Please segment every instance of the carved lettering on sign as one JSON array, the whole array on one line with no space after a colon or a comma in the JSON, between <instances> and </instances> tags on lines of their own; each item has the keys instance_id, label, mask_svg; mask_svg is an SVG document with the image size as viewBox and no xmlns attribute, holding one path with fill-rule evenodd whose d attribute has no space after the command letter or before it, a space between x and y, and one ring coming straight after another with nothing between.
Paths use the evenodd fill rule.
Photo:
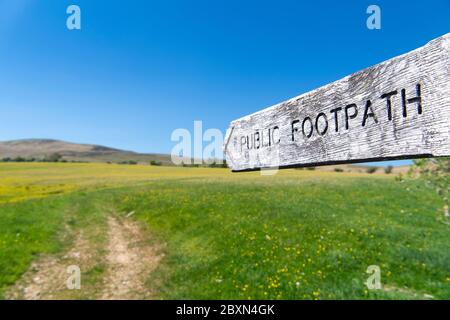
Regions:
<instances>
[{"instance_id":1,"label":"carved lettering on sign","mask_svg":"<svg viewBox=\"0 0 450 320\"><path fill-rule=\"evenodd\" d=\"M356 73L330 84L274 106L232 122L225 139L224 151L228 162L234 171L241 171L275 167L286 168L298 166L314 166L327 164L359 162L450 155L450 90L449 86L450 46L450 33L430 42L425 46L403 55Z\"/></svg>"}]
</instances>

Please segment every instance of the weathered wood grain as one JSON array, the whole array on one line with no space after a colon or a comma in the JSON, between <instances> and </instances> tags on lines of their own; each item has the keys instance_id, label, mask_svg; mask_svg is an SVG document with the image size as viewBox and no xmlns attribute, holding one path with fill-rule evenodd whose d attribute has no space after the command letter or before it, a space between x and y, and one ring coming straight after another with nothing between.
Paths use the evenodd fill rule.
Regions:
<instances>
[{"instance_id":1,"label":"weathered wood grain","mask_svg":"<svg viewBox=\"0 0 450 320\"><path fill-rule=\"evenodd\" d=\"M233 171L255 170L262 168L279 168L398 159L439 156L450 156L450 89L449 84L450 52L450 33L431 41L424 46L408 53L355 73L335 82L232 122L225 137L224 150L227 161Z\"/></svg>"}]
</instances>

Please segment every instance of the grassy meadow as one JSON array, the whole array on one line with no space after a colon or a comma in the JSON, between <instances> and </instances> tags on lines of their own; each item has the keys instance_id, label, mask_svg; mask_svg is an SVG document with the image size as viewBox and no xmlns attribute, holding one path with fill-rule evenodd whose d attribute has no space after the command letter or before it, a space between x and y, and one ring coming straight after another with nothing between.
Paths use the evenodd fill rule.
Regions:
<instances>
[{"instance_id":1,"label":"grassy meadow","mask_svg":"<svg viewBox=\"0 0 450 320\"><path fill-rule=\"evenodd\" d=\"M56 163L1 163L0 168L0 297L5 298L8 291L30 267L31 263L44 255L63 256L73 244L76 232L83 232L96 257L87 269L81 266L83 288L76 292L61 292L57 298L94 299L98 297L96 289L105 277L105 233L108 215L137 221L148 236L146 241L160 243L164 256L156 269L148 275L145 284L157 299L450 299L450 245L449 226L439 222L436 216L442 206L434 191L415 181L395 181L394 175L378 174L323 172L304 170L283 170L273 176L262 176L258 173L231 173L226 169L159 167L132 165ZM382 290L368 290L365 283L369 275L365 270L371 265L378 265L381 270Z\"/></svg>"}]
</instances>

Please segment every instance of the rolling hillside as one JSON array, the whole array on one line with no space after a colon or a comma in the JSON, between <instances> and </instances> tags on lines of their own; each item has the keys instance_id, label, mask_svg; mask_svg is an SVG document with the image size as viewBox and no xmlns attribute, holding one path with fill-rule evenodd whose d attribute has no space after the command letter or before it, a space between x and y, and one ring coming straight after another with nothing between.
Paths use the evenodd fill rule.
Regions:
<instances>
[{"instance_id":1,"label":"rolling hillside","mask_svg":"<svg viewBox=\"0 0 450 320\"><path fill-rule=\"evenodd\" d=\"M165 166L173 166L170 155L153 153L145 154L98 145L73 143L59 140L49 139L25 139L0 142L0 161L6 158L13 159L20 157L24 159L32 159L41 160L49 157L55 154L61 155L63 160L69 161L106 163L107 162L118 163L132 161L142 164L148 164L153 161ZM319 171L337 171L357 173L365 173L370 165L370 162L365 165L356 165L350 164L322 166L315 169ZM406 173L410 166L398 166L393 168L392 173L396 174L401 173ZM376 167L375 173L384 173L384 167ZM186 159L185 163L189 163L191 159Z\"/></svg>"},{"instance_id":2,"label":"rolling hillside","mask_svg":"<svg viewBox=\"0 0 450 320\"><path fill-rule=\"evenodd\" d=\"M46 139L27 139L25 140L17 140L0 142L0 159L21 157L27 159L33 158L38 159L43 159L57 153L62 156L62 159L69 161L98 162L111 162L134 161L141 163L148 163L151 161L157 161L164 165L172 165L170 155L160 154L144 154L97 145L72 143L58 140Z\"/></svg>"}]
</instances>

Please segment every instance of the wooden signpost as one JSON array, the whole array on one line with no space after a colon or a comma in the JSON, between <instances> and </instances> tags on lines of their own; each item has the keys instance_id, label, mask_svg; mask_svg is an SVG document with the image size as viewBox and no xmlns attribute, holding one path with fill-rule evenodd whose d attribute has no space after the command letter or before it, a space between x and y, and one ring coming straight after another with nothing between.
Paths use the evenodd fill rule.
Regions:
<instances>
[{"instance_id":1,"label":"wooden signpost","mask_svg":"<svg viewBox=\"0 0 450 320\"><path fill-rule=\"evenodd\" d=\"M444 156L450 156L450 33L431 41L423 47L348 76L342 79L284 102L234 121L230 125L225 139L224 150L227 162L233 171L244 171L268 168L283 168L398 159Z\"/></svg>"}]
</instances>

